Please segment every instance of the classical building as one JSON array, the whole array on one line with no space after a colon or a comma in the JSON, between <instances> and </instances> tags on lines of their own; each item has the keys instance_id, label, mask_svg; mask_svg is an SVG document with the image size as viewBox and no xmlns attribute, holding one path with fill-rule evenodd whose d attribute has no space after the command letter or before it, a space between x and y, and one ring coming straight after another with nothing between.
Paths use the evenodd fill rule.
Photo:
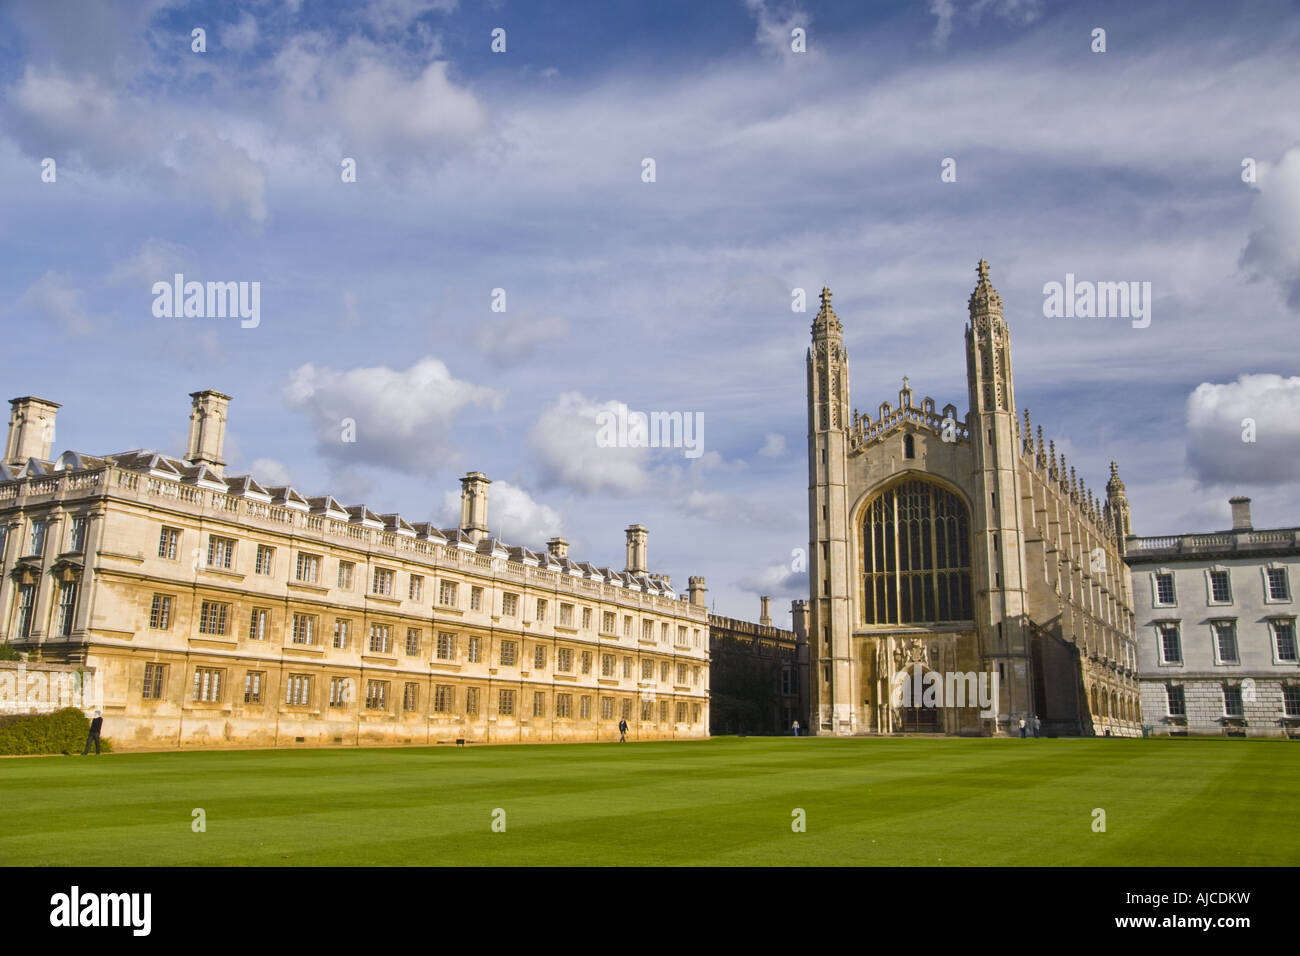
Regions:
<instances>
[{"instance_id":1,"label":"classical building","mask_svg":"<svg viewBox=\"0 0 1300 956\"><path fill-rule=\"evenodd\" d=\"M1043 733L1066 735L1137 735L1140 731L1131 587L1121 544L1130 527L1129 506L1113 462L1104 502L1089 492L1050 442L1032 434L1028 410L1021 427L1015 402L1008 323L982 259L965 329L969 413L924 397L918 404L906 377L896 405L882 401L875 416L850 411L849 360L829 289L823 289L807 357L810 549L809 636L813 662L812 709L817 733L840 735L928 732L969 735L1017 734L1020 719L1040 718ZM985 690L990 707L976 706L977 691Z\"/></svg>"},{"instance_id":2,"label":"classical building","mask_svg":"<svg viewBox=\"0 0 1300 956\"><path fill-rule=\"evenodd\" d=\"M571 559L561 537L538 551L506 545L487 533L488 478L476 471L463 477L460 527L449 529L260 483L252 476L225 476L222 455L229 396L206 390L193 393L188 447L182 459L144 450L97 456L68 451L52 458L51 438L58 405L34 397L15 398L0 476L0 639L36 660L92 667L105 716L104 732L120 749L404 743L616 740L619 719L628 720L631 739L704 738L708 732L708 611L675 596L669 576L648 571L646 529L636 524L626 530L626 567L618 571Z\"/></svg>"},{"instance_id":3,"label":"classical building","mask_svg":"<svg viewBox=\"0 0 1300 956\"><path fill-rule=\"evenodd\" d=\"M1153 733L1163 735L1300 736L1300 665L1296 629L1297 608L1292 582L1300 572L1300 527L1256 531L1252 525L1249 497L1230 498L1232 528L1218 533L1128 538L1125 551L1134 582L1143 719Z\"/></svg>"},{"instance_id":4,"label":"classical building","mask_svg":"<svg viewBox=\"0 0 1300 956\"><path fill-rule=\"evenodd\" d=\"M770 598L762 596L758 623L709 614L709 630L711 703L710 734L789 735L796 720L805 734L809 725L808 694L809 664L806 623L806 601L792 602L793 629L775 627L770 616ZM690 600L703 603L703 578L690 578Z\"/></svg>"}]
</instances>

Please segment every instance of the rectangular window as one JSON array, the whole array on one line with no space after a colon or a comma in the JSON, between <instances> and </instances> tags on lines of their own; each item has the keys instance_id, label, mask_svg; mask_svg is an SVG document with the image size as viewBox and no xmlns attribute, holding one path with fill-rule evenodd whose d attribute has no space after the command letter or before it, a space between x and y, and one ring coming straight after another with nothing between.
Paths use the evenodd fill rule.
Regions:
<instances>
[{"instance_id":1,"label":"rectangular window","mask_svg":"<svg viewBox=\"0 0 1300 956\"><path fill-rule=\"evenodd\" d=\"M286 683L286 704L294 706L310 706L311 700L311 676L302 674L289 674Z\"/></svg>"},{"instance_id":2,"label":"rectangular window","mask_svg":"<svg viewBox=\"0 0 1300 956\"><path fill-rule=\"evenodd\" d=\"M678 702L676 708L676 723L686 723L688 719L688 705L684 702Z\"/></svg>"},{"instance_id":3,"label":"rectangular window","mask_svg":"<svg viewBox=\"0 0 1300 956\"><path fill-rule=\"evenodd\" d=\"M1173 573L1156 573L1155 578L1155 605L1160 606L1173 606L1176 602L1176 597Z\"/></svg>"},{"instance_id":4,"label":"rectangular window","mask_svg":"<svg viewBox=\"0 0 1300 956\"><path fill-rule=\"evenodd\" d=\"M513 716L515 704L515 691L508 689L501 689L499 693L498 710L498 714L502 716Z\"/></svg>"},{"instance_id":5,"label":"rectangular window","mask_svg":"<svg viewBox=\"0 0 1300 956\"><path fill-rule=\"evenodd\" d=\"M221 693L224 676L224 671L220 669L201 667L195 669L193 689L193 701L198 702L212 703L221 701Z\"/></svg>"},{"instance_id":6,"label":"rectangular window","mask_svg":"<svg viewBox=\"0 0 1300 956\"><path fill-rule=\"evenodd\" d=\"M386 568L376 567L373 572L372 585L372 593L381 596L392 596L395 576L395 572Z\"/></svg>"},{"instance_id":7,"label":"rectangular window","mask_svg":"<svg viewBox=\"0 0 1300 956\"><path fill-rule=\"evenodd\" d=\"M245 681L244 702L248 704L260 704L262 700L262 689L265 678L265 672L259 671L247 671Z\"/></svg>"},{"instance_id":8,"label":"rectangular window","mask_svg":"<svg viewBox=\"0 0 1300 956\"><path fill-rule=\"evenodd\" d=\"M48 522L33 520L31 523L28 555L42 555L44 551L44 547Z\"/></svg>"},{"instance_id":9,"label":"rectangular window","mask_svg":"<svg viewBox=\"0 0 1300 956\"><path fill-rule=\"evenodd\" d=\"M668 722L668 701L662 699L659 703L659 723L664 724Z\"/></svg>"},{"instance_id":10,"label":"rectangular window","mask_svg":"<svg viewBox=\"0 0 1300 956\"><path fill-rule=\"evenodd\" d=\"M1227 603L1231 601L1231 592L1229 574L1226 570L1210 572L1211 600L1216 603Z\"/></svg>"},{"instance_id":11,"label":"rectangular window","mask_svg":"<svg viewBox=\"0 0 1300 956\"><path fill-rule=\"evenodd\" d=\"M403 710L407 712L418 710L418 684L414 682L407 682L404 684L403 701Z\"/></svg>"},{"instance_id":12,"label":"rectangular window","mask_svg":"<svg viewBox=\"0 0 1300 956\"><path fill-rule=\"evenodd\" d=\"M317 619L315 615L299 614L293 614L291 641L295 644L312 645L316 644L316 625Z\"/></svg>"},{"instance_id":13,"label":"rectangular window","mask_svg":"<svg viewBox=\"0 0 1300 956\"><path fill-rule=\"evenodd\" d=\"M165 670L166 665L150 663L145 665L145 673L142 691L142 699L162 699L163 693Z\"/></svg>"},{"instance_id":14,"label":"rectangular window","mask_svg":"<svg viewBox=\"0 0 1300 956\"><path fill-rule=\"evenodd\" d=\"M412 574L409 581L408 596L409 600L419 602L423 600L423 576Z\"/></svg>"},{"instance_id":15,"label":"rectangular window","mask_svg":"<svg viewBox=\"0 0 1300 956\"><path fill-rule=\"evenodd\" d=\"M172 613L172 597L168 595L154 594L152 599L149 625L151 629L166 630L170 628Z\"/></svg>"},{"instance_id":16,"label":"rectangular window","mask_svg":"<svg viewBox=\"0 0 1300 956\"><path fill-rule=\"evenodd\" d=\"M546 665L546 647L540 644L535 646L534 657L534 668L538 670L544 669Z\"/></svg>"},{"instance_id":17,"label":"rectangular window","mask_svg":"<svg viewBox=\"0 0 1300 956\"><path fill-rule=\"evenodd\" d=\"M349 679L345 678L336 677L331 678L329 706L332 708L341 708L347 706L349 699Z\"/></svg>"},{"instance_id":18,"label":"rectangular window","mask_svg":"<svg viewBox=\"0 0 1300 956\"><path fill-rule=\"evenodd\" d=\"M369 649L371 653L386 654L391 651L391 629L388 624L371 624L370 632Z\"/></svg>"},{"instance_id":19,"label":"rectangular window","mask_svg":"<svg viewBox=\"0 0 1300 956\"><path fill-rule=\"evenodd\" d=\"M479 688L475 687L471 687L466 689L466 713L470 716L478 716L479 712Z\"/></svg>"},{"instance_id":20,"label":"rectangular window","mask_svg":"<svg viewBox=\"0 0 1300 956\"><path fill-rule=\"evenodd\" d=\"M567 627L573 627L573 617L574 605L561 603L559 606L559 625Z\"/></svg>"},{"instance_id":21,"label":"rectangular window","mask_svg":"<svg viewBox=\"0 0 1300 956\"><path fill-rule=\"evenodd\" d=\"M1181 652L1179 625L1175 623L1158 624L1160 638L1161 658L1162 662L1168 664L1179 664L1183 663Z\"/></svg>"},{"instance_id":22,"label":"rectangular window","mask_svg":"<svg viewBox=\"0 0 1300 956\"><path fill-rule=\"evenodd\" d=\"M621 704L621 715L622 719L627 720L631 719L633 702L632 698L623 698Z\"/></svg>"},{"instance_id":23,"label":"rectangular window","mask_svg":"<svg viewBox=\"0 0 1300 956\"><path fill-rule=\"evenodd\" d=\"M616 615L614 612L606 611L602 613L602 620L601 633L614 634L616 625Z\"/></svg>"},{"instance_id":24,"label":"rectangular window","mask_svg":"<svg viewBox=\"0 0 1300 956\"><path fill-rule=\"evenodd\" d=\"M480 663L482 655L482 637L472 636L468 639L467 646L467 659L469 663Z\"/></svg>"},{"instance_id":25,"label":"rectangular window","mask_svg":"<svg viewBox=\"0 0 1300 956\"><path fill-rule=\"evenodd\" d=\"M1300 716L1300 685L1293 685L1289 684L1283 686L1283 692L1284 712L1287 717L1295 717Z\"/></svg>"},{"instance_id":26,"label":"rectangular window","mask_svg":"<svg viewBox=\"0 0 1300 956\"><path fill-rule=\"evenodd\" d=\"M406 634L406 645L405 650L407 656L418 656L420 652L421 631L417 628L408 628Z\"/></svg>"},{"instance_id":27,"label":"rectangular window","mask_svg":"<svg viewBox=\"0 0 1300 956\"><path fill-rule=\"evenodd\" d=\"M434 692L435 697L434 706L434 712L439 713L452 713L454 709L454 689L453 685L435 685Z\"/></svg>"},{"instance_id":28,"label":"rectangular window","mask_svg":"<svg viewBox=\"0 0 1300 956\"><path fill-rule=\"evenodd\" d=\"M601 675L606 678L610 678L614 677L615 667L615 659L614 655L608 654L601 654Z\"/></svg>"},{"instance_id":29,"label":"rectangular window","mask_svg":"<svg viewBox=\"0 0 1300 956\"><path fill-rule=\"evenodd\" d=\"M642 626L642 632L641 639L644 641L653 641L653 622L649 621L643 621Z\"/></svg>"},{"instance_id":30,"label":"rectangular window","mask_svg":"<svg viewBox=\"0 0 1300 956\"><path fill-rule=\"evenodd\" d=\"M512 617L517 615L518 605L518 595L513 593L503 593L503 616L507 616Z\"/></svg>"},{"instance_id":31,"label":"rectangular window","mask_svg":"<svg viewBox=\"0 0 1300 956\"><path fill-rule=\"evenodd\" d=\"M592 609L588 607L582 608L581 627L584 630L590 630L592 621Z\"/></svg>"},{"instance_id":32,"label":"rectangular window","mask_svg":"<svg viewBox=\"0 0 1300 956\"><path fill-rule=\"evenodd\" d=\"M692 723L698 724L700 722L701 714L701 708L699 704L692 704Z\"/></svg>"},{"instance_id":33,"label":"rectangular window","mask_svg":"<svg viewBox=\"0 0 1300 956\"><path fill-rule=\"evenodd\" d=\"M546 619L548 606L548 602L546 600L538 599L536 605L537 614L535 619L539 622L544 622Z\"/></svg>"},{"instance_id":34,"label":"rectangular window","mask_svg":"<svg viewBox=\"0 0 1300 956\"><path fill-rule=\"evenodd\" d=\"M500 648L500 662L501 666L515 666L517 658L517 643L514 641L502 641Z\"/></svg>"},{"instance_id":35,"label":"rectangular window","mask_svg":"<svg viewBox=\"0 0 1300 956\"><path fill-rule=\"evenodd\" d=\"M1228 686L1223 689L1224 703L1224 714L1228 717L1244 717L1244 712L1241 687L1237 686Z\"/></svg>"},{"instance_id":36,"label":"rectangular window","mask_svg":"<svg viewBox=\"0 0 1300 956\"><path fill-rule=\"evenodd\" d=\"M350 642L350 621L345 619L335 619L333 635L333 647L339 649L347 649Z\"/></svg>"},{"instance_id":37,"label":"rectangular window","mask_svg":"<svg viewBox=\"0 0 1300 956\"><path fill-rule=\"evenodd\" d=\"M457 607L457 586L456 582L443 580L439 582L439 605L446 607Z\"/></svg>"},{"instance_id":38,"label":"rectangular window","mask_svg":"<svg viewBox=\"0 0 1300 956\"><path fill-rule=\"evenodd\" d=\"M262 608L252 608L250 614L250 618L248 634L248 639L260 641L267 638L269 610Z\"/></svg>"},{"instance_id":39,"label":"rectangular window","mask_svg":"<svg viewBox=\"0 0 1300 956\"><path fill-rule=\"evenodd\" d=\"M631 679L633 672L633 658L629 657L624 657L622 661L622 676L626 679Z\"/></svg>"},{"instance_id":40,"label":"rectangular window","mask_svg":"<svg viewBox=\"0 0 1300 956\"><path fill-rule=\"evenodd\" d=\"M71 518L69 550L76 553L84 552L85 548L85 536L87 525L87 518L83 515L78 515Z\"/></svg>"},{"instance_id":41,"label":"rectangular window","mask_svg":"<svg viewBox=\"0 0 1300 956\"><path fill-rule=\"evenodd\" d=\"M262 575L271 575L273 571L274 548L258 544L255 559L255 573Z\"/></svg>"},{"instance_id":42,"label":"rectangular window","mask_svg":"<svg viewBox=\"0 0 1300 956\"><path fill-rule=\"evenodd\" d=\"M610 697L601 697L601 719L609 720L613 718L614 710L614 698Z\"/></svg>"},{"instance_id":43,"label":"rectangular window","mask_svg":"<svg viewBox=\"0 0 1300 956\"><path fill-rule=\"evenodd\" d=\"M591 672L593 654L589 651L583 651L581 657L581 673L588 676Z\"/></svg>"},{"instance_id":44,"label":"rectangular window","mask_svg":"<svg viewBox=\"0 0 1300 956\"><path fill-rule=\"evenodd\" d=\"M366 709L371 710L387 710L389 682L377 680L367 680Z\"/></svg>"},{"instance_id":45,"label":"rectangular window","mask_svg":"<svg viewBox=\"0 0 1300 956\"><path fill-rule=\"evenodd\" d=\"M205 601L201 605L199 632L203 634L220 635L226 635L227 619L229 604Z\"/></svg>"},{"instance_id":46,"label":"rectangular window","mask_svg":"<svg viewBox=\"0 0 1300 956\"><path fill-rule=\"evenodd\" d=\"M687 646L687 628L683 625L679 625L677 631L677 646Z\"/></svg>"},{"instance_id":47,"label":"rectangular window","mask_svg":"<svg viewBox=\"0 0 1300 956\"><path fill-rule=\"evenodd\" d=\"M660 681L666 683L669 678L669 663L665 661L660 664Z\"/></svg>"},{"instance_id":48,"label":"rectangular window","mask_svg":"<svg viewBox=\"0 0 1300 956\"><path fill-rule=\"evenodd\" d=\"M630 639L633 635L633 618L628 615L624 615L623 632L623 636Z\"/></svg>"},{"instance_id":49,"label":"rectangular window","mask_svg":"<svg viewBox=\"0 0 1300 956\"><path fill-rule=\"evenodd\" d=\"M470 605L470 609L474 611L482 611L483 588L475 586L471 588Z\"/></svg>"},{"instance_id":50,"label":"rectangular window","mask_svg":"<svg viewBox=\"0 0 1300 956\"><path fill-rule=\"evenodd\" d=\"M456 635L451 632L438 632L436 644L436 656L438 660L454 661L456 657Z\"/></svg>"},{"instance_id":51,"label":"rectangular window","mask_svg":"<svg viewBox=\"0 0 1300 956\"><path fill-rule=\"evenodd\" d=\"M214 535L209 535L207 566L226 570L233 569L236 540Z\"/></svg>"},{"instance_id":52,"label":"rectangular window","mask_svg":"<svg viewBox=\"0 0 1300 956\"><path fill-rule=\"evenodd\" d=\"M1269 568L1267 572L1268 589L1270 599L1277 601L1286 601L1290 599L1289 590L1289 585L1286 568Z\"/></svg>"},{"instance_id":53,"label":"rectangular window","mask_svg":"<svg viewBox=\"0 0 1300 956\"><path fill-rule=\"evenodd\" d=\"M563 693L556 696L556 718L572 718L572 694Z\"/></svg>"},{"instance_id":54,"label":"rectangular window","mask_svg":"<svg viewBox=\"0 0 1300 956\"><path fill-rule=\"evenodd\" d=\"M663 622L660 626L660 643L667 644L669 640L669 623Z\"/></svg>"},{"instance_id":55,"label":"rectangular window","mask_svg":"<svg viewBox=\"0 0 1300 956\"><path fill-rule=\"evenodd\" d=\"M641 704L641 720L645 722L649 722L653 720L653 702L648 700L643 700Z\"/></svg>"},{"instance_id":56,"label":"rectangular window","mask_svg":"<svg viewBox=\"0 0 1300 956\"><path fill-rule=\"evenodd\" d=\"M353 579L355 566L353 562L340 561L338 571L338 588L344 590L351 590L353 586Z\"/></svg>"},{"instance_id":57,"label":"rectangular window","mask_svg":"<svg viewBox=\"0 0 1300 956\"><path fill-rule=\"evenodd\" d=\"M591 697L585 695L581 697L579 702L580 710L579 716L581 720L589 720L591 713Z\"/></svg>"},{"instance_id":58,"label":"rectangular window","mask_svg":"<svg viewBox=\"0 0 1300 956\"><path fill-rule=\"evenodd\" d=\"M1277 659L1281 662L1295 662L1298 660L1295 621L1272 621Z\"/></svg>"},{"instance_id":59,"label":"rectangular window","mask_svg":"<svg viewBox=\"0 0 1300 956\"><path fill-rule=\"evenodd\" d=\"M1235 622L1214 622L1212 626L1214 631L1219 663L1239 663L1235 627Z\"/></svg>"},{"instance_id":60,"label":"rectangular window","mask_svg":"<svg viewBox=\"0 0 1300 956\"><path fill-rule=\"evenodd\" d=\"M694 628L694 645L697 649L701 647L701 630L698 628Z\"/></svg>"},{"instance_id":61,"label":"rectangular window","mask_svg":"<svg viewBox=\"0 0 1300 956\"><path fill-rule=\"evenodd\" d=\"M569 648L561 648L557 650L557 657L556 670L563 673L571 673L573 666L573 651Z\"/></svg>"},{"instance_id":62,"label":"rectangular window","mask_svg":"<svg viewBox=\"0 0 1300 956\"><path fill-rule=\"evenodd\" d=\"M158 556L167 559L176 560L179 552L180 529L165 526L161 529L159 545Z\"/></svg>"},{"instance_id":63,"label":"rectangular window","mask_svg":"<svg viewBox=\"0 0 1300 956\"><path fill-rule=\"evenodd\" d=\"M676 684L679 686L683 686L687 684L688 678L688 672L687 665L680 663L676 665Z\"/></svg>"},{"instance_id":64,"label":"rectangular window","mask_svg":"<svg viewBox=\"0 0 1300 956\"><path fill-rule=\"evenodd\" d=\"M319 579L321 556L314 554L299 552L297 556L295 571L295 579L300 582L315 584Z\"/></svg>"},{"instance_id":65,"label":"rectangular window","mask_svg":"<svg viewBox=\"0 0 1300 956\"><path fill-rule=\"evenodd\" d=\"M641 680L652 680L654 673L654 662L650 659L642 659L642 667Z\"/></svg>"}]
</instances>

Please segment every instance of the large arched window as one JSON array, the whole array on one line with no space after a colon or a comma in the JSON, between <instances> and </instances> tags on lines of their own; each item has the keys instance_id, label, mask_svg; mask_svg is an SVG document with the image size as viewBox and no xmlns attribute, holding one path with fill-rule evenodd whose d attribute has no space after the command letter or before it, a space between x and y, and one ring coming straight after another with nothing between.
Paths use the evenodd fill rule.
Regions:
<instances>
[{"instance_id":1,"label":"large arched window","mask_svg":"<svg viewBox=\"0 0 1300 956\"><path fill-rule=\"evenodd\" d=\"M894 486L867 503L860 535L863 576L860 588L863 624L926 624L972 620L971 597L970 521L966 507L958 496L930 482L912 479Z\"/></svg>"}]
</instances>

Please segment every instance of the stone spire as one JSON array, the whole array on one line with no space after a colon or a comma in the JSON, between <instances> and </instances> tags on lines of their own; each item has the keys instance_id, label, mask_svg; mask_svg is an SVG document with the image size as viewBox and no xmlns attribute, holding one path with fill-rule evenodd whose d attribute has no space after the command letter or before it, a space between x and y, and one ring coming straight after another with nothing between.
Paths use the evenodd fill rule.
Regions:
<instances>
[{"instance_id":1,"label":"stone spire","mask_svg":"<svg viewBox=\"0 0 1300 956\"><path fill-rule=\"evenodd\" d=\"M1110 465L1110 477L1106 486L1109 509L1120 551L1124 552L1126 537L1132 534L1130 508L1126 495L1125 486L1119 475L1116 462L1112 461Z\"/></svg>"},{"instance_id":2,"label":"stone spire","mask_svg":"<svg viewBox=\"0 0 1300 956\"><path fill-rule=\"evenodd\" d=\"M1033 434L1031 426L1030 412L1027 406L1024 412L1023 449L1026 454L1031 454L1033 451Z\"/></svg>"},{"instance_id":3,"label":"stone spire","mask_svg":"<svg viewBox=\"0 0 1300 956\"><path fill-rule=\"evenodd\" d=\"M1046 458L1042 425L1037 426L1037 437L1036 466L1042 468L1046 468Z\"/></svg>"},{"instance_id":4,"label":"stone spire","mask_svg":"<svg viewBox=\"0 0 1300 956\"><path fill-rule=\"evenodd\" d=\"M969 299L969 325L966 331L968 367L968 384L972 411L985 413L1008 412L1013 416L1007 431L1014 436L1019 425L1014 416L1015 405L1008 330L1003 314L1001 298L990 281L987 260L981 259L977 268L978 282Z\"/></svg>"},{"instance_id":5,"label":"stone spire","mask_svg":"<svg viewBox=\"0 0 1300 956\"><path fill-rule=\"evenodd\" d=\"M1002 319L1002 300L990 281L988 261L982 258L977 267L977 273L978 277L977 286L971 294L968 303L968 307L972 323L979 317L989 317L996 316Z\"/></svg>"},{"instance_id":6,"label":"stone spire","mask_svg":"<svg viewBox=\"0 0 1300 956\"><path fill-rule=\"evenodd\" d=\"M1050 444L1049 467L1048 471L1049 479L1055 481L1059 479L1059 470L1057 464L1057 455L1054 440L1050 440Z\"/></svg>"},{"instance_id":7,"label":"stone spire","mask_svg":"<svg viewBox=\"0 0 1300 956\"><path fill-rule=\"evenodd\" d=\"M824 286L820 294L820 309L814 321L812 330L814 337L825 336L828 332L838 337L842 335L842 326L831 304L832 294L828 287Z\"/></svg>"}]
</instances>

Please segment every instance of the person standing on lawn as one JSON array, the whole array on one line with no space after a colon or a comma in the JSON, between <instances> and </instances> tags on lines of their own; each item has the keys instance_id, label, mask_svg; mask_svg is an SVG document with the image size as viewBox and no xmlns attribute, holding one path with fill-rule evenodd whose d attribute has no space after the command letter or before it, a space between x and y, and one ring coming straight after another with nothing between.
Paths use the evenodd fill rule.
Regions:
<instances>
[{"instance_id":1,"label":"person standing on lawn","mask_svg":"<svg viewBox=\"0 0 1300 956\"><path fill-rule=\"evenodd\" d=\"M92 741L94 742L96 756L101 754L100 745L100 738L103 720L102 715L100 710L95 710L94 717L91 721L88 734L82 755L87 755Z\"/></svg>"}]
</instances>

